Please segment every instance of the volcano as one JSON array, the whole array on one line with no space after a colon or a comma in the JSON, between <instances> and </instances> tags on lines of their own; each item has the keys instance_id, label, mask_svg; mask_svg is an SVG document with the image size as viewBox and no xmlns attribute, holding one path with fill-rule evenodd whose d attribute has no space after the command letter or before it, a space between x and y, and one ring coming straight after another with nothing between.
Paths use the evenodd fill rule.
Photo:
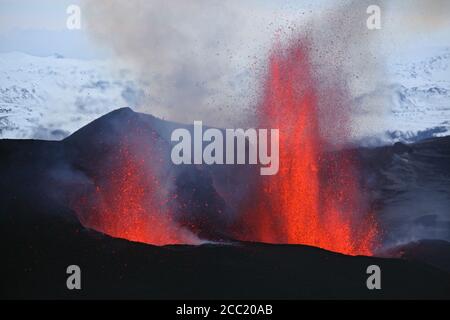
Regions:
<instances>
[{"instance_id":1,"label":"volcano","mask_svg":"<svg viewBox=\"0 0 450 320\"><path fill-rule=\"evenodd\" d=\"M179 125L126 109L119 109L100 118L61 141L15 140L0 140L0 150L1 250L4 261L0 268L2 274L8 275L2 284L2 298L282 298L449 298L450 277L441 260L432 258L434 252L447 252L443 250L431 250L435 242L431 242L420 254L414 254L415 246L408 247L408 255L391 254L395 259L344 255L308 246L291 244L265 244L237 241L234 232L240 210L235 204L244 201L254 187L250 182L259 174L257 168L250 166L171 166L170 162L160 161L170 154L169 133ZM374 149L356 149L351 151L361 159L361 183L369 192L371 207L386 234L384 247L405 239L404 231L412 226L420 226L423 238L434 234L445 240L445 215L439 211L439 205L445 207L445 201L435 205L435 219L425 218L419 212L404 219L404 211L419 207L407 194L416 195L418 181L422 190L448 190L448 155L450 151L450 138L437 138L409 145L400 144ZM66 266L74 263L80 265L85 275L82 293L69 292L65 288ZM369 264L381 265L384 287L381 291L367 291L365 270ZM143 170L149 153L157 165L152 164L153 171ZM143 193L127 192L128 184L144 187ZM169 242L186 244L155 246L149 243L162 244ZM138 147L135 157L130 160L129 151ZM143 173L143 179L133 180L136 172ZM119 206L123 198L131 205L126 207ZM151 191L159 197L151 198L146 193ZM145 213L140 209L141 203L147 204ZM128 213L132 219L123 219Z\"/></svg>"},{"instance_id":2,"label":"volcano","mask_svg":"<svg viewBox=\"0 0 450 320\"><path fill-rule=\"evenodd\" d=\"M278 175L260 179L250 198L249 204L244 208L245 214L236 229L247 229L243 236L246 240L276 243L305 244L348 254L372 254L379 240L378 224L375 218L364 204L358 179L359 172L357 155L347 149L331 155L327 150L327 142L321 133L324 125L319 122L322 112L319 107L319 86L315 78L307 43L299 41L291 43L287 49L277 47L271 57L262 101L258 111L260 127L280 128L280 171ZM344 123L349 121L345 108L338 104L333 106L335 116L333 120L340 123L339 135L343 137L348 137ZM334 92L340 92L337 87Z\"/></svg>"},{"instance_id":3,"label":"volcano","mask_svg":"<svg viewBox=\"0 0 450 320\"><path fill-rule=\"evenodd\" d=\"M233 150L227 150L227 166L222 171L217 164L210 169L200 165L203 161L195 161L196 166L173 165L169 157L172 139L153 119L130 119L125 133L100 136L98 142L106 155L100 158L85 151L72 167L86 166L95 168L89 171L86 185L79 190L81 194L73 198L74 208L84 225L116 237L158 245L182 243L197 244L204 240L237 239L249 241L289 244L304 244L352 255L372 255L380 241L378 223L361 191L358 155L346 149L332 153L322 131L327 124L319 121L328 110L322 110L324 103L319 103L319 86L315 77L307 43L300 41L290 43L288 48L279 48L271 55L262 101L257 109L260 128L271 128L280 135L280 162L277 157L276 173L280 163L280 172L272 177L257 177L248 167L230 166L229 155ZM347 109L337 104L334 119L340 122L340 129L333 128L335 135L347 140L348 133L344 124L349 121ZM194 150L202 150L203 135L193 125L181 129L189 138L194 130ZM199 177L201 171L208 181L204 190L200 191L197 186L186 184L187 177ZM96 134L88 129L66 139L69 146L76 144L77 136ZM223 186L221 179L228 180L237 173L247 180ZM345 95L345 89L334 88L335 96ZM247 199L238 200L238 193ZM205 194L214 189L215 195ZM258 145L259 156L263 149Z\"/></svg>"}]
</instances>

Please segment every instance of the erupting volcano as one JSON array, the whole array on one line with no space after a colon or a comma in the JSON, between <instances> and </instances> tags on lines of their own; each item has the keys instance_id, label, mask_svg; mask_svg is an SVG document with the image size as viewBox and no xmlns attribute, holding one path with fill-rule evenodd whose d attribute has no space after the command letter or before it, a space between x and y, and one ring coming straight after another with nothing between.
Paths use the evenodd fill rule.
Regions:
<instances>
[{"instance_id":1,"label":"erupting volcano","mask_svg":"<svg viewBox=\"0 0 450 320\"><path fill-rule=\"evenodd\" d=\"M285 50L275 49L270 57L264 89L258 109L259 128L279 129L279 173L272 176L252 176L250 192L237 211L237 223L230 225L219 225L214 232L241 240L293 244L304 244L352 255L371 255L378 241L378 226L364 200L359 183L358 162L352 151L333 148L323 133L329 129L337 135L347 138L349 133L346 128L349 118L341 101L324 111L322 96L345 95L337 86L330 92L323 92L318 84L309 55L308 47L299 41ZM204 179L194 179L186 186L189 197L183 202L197 201L201 206L193 206L191 211L176 215L177 202L181 199L175 193L175 179L182 179L183 175L177 176L168 155L168 138L163 138L147 124L133 123L120 134L120 139L108 147L108 163L97 165L98 171L91 174L94 187L77 206L81 220L85 225L113 236L146 243L160 245L180 243L193 244L200 242L194 233L210 224L214 217L209 214L197 219L199 208L221 207L209 191L196 184L208 181L209 175ZM196 176L201 172L187 167L183 177ZM209 234L209 230L201 230L204 235ZM196 200L189 198L196 195Z\"/></svg>"},{"instance_id":2,"label":"erupting volcano","mask_svg":"<svg viewBox=\"0 0 450 320\"><path fill-rule=\"evenodd\" d=\"M319 95L327 92L318 92L317 80L313 76L312 64L309 58L307 46L299 42L292 45L286 50L277 49L271 54L262 102L258 109L260 127L280 129L280 169L277 175L260 178L250 198L252 202L245 205L243 217L237 229L244 229L246 232L238 232L238 237L245 240L275 243L304 244L352 255L362 254L367 255L372 254L377 238L377 224L373 217L363 205L357 178L357 164L350 151L327 152L325 139L321 138L321 129L319 119ZM346 119L335 119L335 126Z\"/></svg>"},{"instance_id":3,"label":"erupting volcano","mask_svg":"<svg viewBox=\"0 0 450 320\"><path fill-rule=\"evenodd\" d=\"M140 134L131 134L125 137L118 147L115 158L111 160L110 171L101 179L94 178L95 189L94 196L85 197L77 207L82 214L82 221L84 225L112 236L145 243L160 245L184 243L185 244L195 244L194 237L175 223L171 214L169 200L173 197L161 183L161 174L155 173L161 171L161 162L157 156L163 152L158 151L157 137L154 132L147 131ZM140 143L142 134L150 139L152 143Z\"/></svg>"}]
</instances>

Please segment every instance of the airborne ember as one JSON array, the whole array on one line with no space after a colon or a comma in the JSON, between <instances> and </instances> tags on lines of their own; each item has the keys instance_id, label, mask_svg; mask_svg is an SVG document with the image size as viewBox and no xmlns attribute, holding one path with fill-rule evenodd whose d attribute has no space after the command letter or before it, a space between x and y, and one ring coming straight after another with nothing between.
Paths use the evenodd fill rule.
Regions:
<instances>
[{"instance_id":1,"label":"airborne ember","mask_svg":"<svg viewBox=\"0 0 450 320\"><path fill-rule=\"evenodd\" d=\"M258 110L260 125L280 128L280 171L278 175L262 179L256 185L250 200L243 207L243 217L236 226L236 237L245 240L278 243L305 244L343 253L355 255L359 254L370 255L376 245L378 232L376 221L364 205L357 179L357 163L350 151L344 150L335 155L327 152L325 142L322 138L319 117L318 99L319 95L317 81L314 76L307 45L301 42L295 42L285 49L277 48L272 54L269 64L264 96Z\"/></svg>"},{"instance_id":2,"label":"airborne ember","mask_svg":"<svg viewBox=\"0 0 450 320\"><path fill-rule=\"evenodd\" d=\"M219 225L213 233L240 240L275 243L304 244L352 255L372 255L379 240L378 225L366 203L358 181L358 160L350 150L330 151L326 139L322 136L320 96L330 93L320 92L307 46L300 42L295 42L287 47L274 50L269 61L263 94L257 110L259 128L273 128L270 133L272 142L268 143L268 129L250 130L222 130L210 128L202 132L202 122L194 123L193 162L191 158L191 132L186 129L173 130L170 140L179 142L171 151L163 148L170 148L169 137L161 138L157 132L130 132L120 145L113 167L103 180L94 179L96 191L93 200L80 202L84 224L114 236L159 245L178 243L199 243L197 222L202 226ZM252 176L249 187L240 203L227 203L223 206L236 207L235 219L229 224L210 224L215 218L210 214L198 218L200 207L177 203L182 197L172 192L177 188L170 186L171 176L179 170L190 170L186 177L199 174L199 166L206 164L236 163L244 164L247 160L246 140L250 140L247 163L254 164L258 161L267 167L261 167L261 175ZM212 180L210 188L219 195L215 198L200 194L196 185L184 192L191 196L197 195L202 207L214 207L214 201L222 196L223 189L217 188ZM197 166L176 167L172 164L192 163ZM151 142L142 143L142 136L152 137ZM183 218L175 212L180 205L183 209ZM240 192L239 185L232 185L232 192ZM345 122L345 113L335 122ZM234 175L232 166L227 175ZM203 151L203 141L209 142ZM217 214L223 215L223 211L218 209ZM228 150L224 155L223 146ZM226 141L222 138L225 131Z\"/></svg>"}]
</instances>

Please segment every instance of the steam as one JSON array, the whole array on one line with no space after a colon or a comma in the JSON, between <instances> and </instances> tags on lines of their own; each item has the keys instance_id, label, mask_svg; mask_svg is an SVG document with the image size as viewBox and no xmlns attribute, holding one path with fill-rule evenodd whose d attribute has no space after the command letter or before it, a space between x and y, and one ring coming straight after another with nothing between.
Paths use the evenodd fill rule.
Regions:
<instances>
[{"instance_id":1,"label":"steam","mask_svg":"<svg viewBox=\"0 0 450 320\"><path fill-rule=\"evenodd\" d=\"M312 57L317 75L319 90L319 97L320 119L323 137L330 143L334 145L345 145L358 138L366 131L378 126L383 122L390 106L384 96L376 95L376 99L360 99L361 96L373 95L377 90L385 76L384 60L380 54L381 33L367 28L366 23L368 16L366 9L375 2L368 0L362 1L350 1L326 11L311 22L309 33L312 39ZM382 1L377 1L377 5L382 6Z\"/></svg>"},{"instance_id":2,"label":"steam","mask_svg":"<svg viewBox=\"0 0 450 320\"><path fill-rule=\"evenodd\" d=\"M377 34L366 29L367 8L374 1L348 1L332 8L316 10L287 8L278 2L269 8L257 1L187 0L168 5L164 0L132 0L127 2L112 0L108 1L85 1L84 8L87 28L97 43L111 47L118 58L132 67L136 75L144 84L144 95L133 108L170 120L187 123L199 120L210 126L232 127L253 126L254 109L258 102L260 87L269 53L276 41L288 39L298 33L307 33L312 41L315 62L318 67L320 82L324 90L338 86L348 87L348 97L323 96L321 102L326 110L334 110L328 105L337 103L332 99L340 99L337 104L341 107L352 108L351 98L373 92L382 78L382 62L372 43ZM366 104L348 112L366 115L364 119L357 119L354 131L358 134L358 128L365 128L371 124L371 119L384 113L385 106L384 101L368 99ZM340 140L330 125L325 112L322 118L329 130L323 134L330 139ZM336 119L335 115L330 115L330 119Z\"/></svg>"},{"instance_id":3,"label":"steam","mask_svg":"<svg viewBox=\"0 0 450 320\"><path fill-rule=\"evenodd\" d=\"M426 32L433 31L438 28L449 27L450 25L450 2L447 0L412 0L407 2L401 1L393 2L389 7L393 9L398 9L394 11L400 13L395 16L391 16L392 20L397 19L397 22L391 20L391 23L397 24L412 33L417 32Z\"/></svg>"},{"instance_id":4,"label":"steam","mask_svg":"<svg viewBox=\"0 0 450 320\"><path fill-rule=\"evenodd\" d=\"M187 0L169 4L163 0L146 1L142 0L122 1L86 1L85 6L88 28L95 39L111 47L119 58L130 64L139 78L148 84L145 93L146 97L139 106L133 106L143 111L172 120L190 123L195 119L206 120L211 124L222 124L233 112L229 109L235 106L246 104L244 92L251 81L246 73L251 47L252 39L245 35L247 24L245 9L237 1L201 0Z\"/></svg>"},{"instance_id":5,"label":"steam","mask_svg":"<svg viewBox=\"0 0 450 320\"><path fill-rule=\"evenodd\" d=\"M86 1L84 6L87 28L97 43L103 44L112 48L117 57L129 64L141 80L148 85L145 89L145 97L137 107L141 111L172 120L191 124L195 120L203 120L208 126L236 126L243 118L246 110L255 104L260 67L264 63L276 32L281 27L292 23L303 24L308 13L304 10L296 10L274 9L257 1L185 0L169 4L163 0L132 0L126 2L114 0L110 1Z\"/></svg>"}]
</instances>

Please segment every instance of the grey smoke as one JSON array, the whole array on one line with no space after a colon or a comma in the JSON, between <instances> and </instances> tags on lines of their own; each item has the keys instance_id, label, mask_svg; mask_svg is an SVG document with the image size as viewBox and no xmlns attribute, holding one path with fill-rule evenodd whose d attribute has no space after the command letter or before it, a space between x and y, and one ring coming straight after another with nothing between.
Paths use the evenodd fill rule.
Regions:
<instances>
[{"instance_id":1,"label":"grey smoke","mask_svg":"<svg viewBox=\"0 0 450 320\"><path fill-rule=\"evenodd\" d=\"M222 1L188 0L171 3L161 0L145 1L141 0L123 1L85 1L85 8L88 30L96 40L111 47L117 55L131 65L138 77L148 82L150 87L144 89L146 96L151 99L144 100L137 106L139 110L144 111L177 121L190 122L195 119L204 119L206 114L215 112L206 116L209 120L216 123L226 114L232 113L222 111L242 102L237 100L239 95L232 89L241 90L246 80L236 88L231 87L237 77L247 77L241 64L245 59L243 53L251 40L241 34L246 27L246 17L237 1Z\"/></svg>"},{"instance_id":2,"label":"grey smoke","mask_svg":"<svg viewBox=\"0 0 450 320\"><path fill-rule=\"evenodd\" d=\"M446 0L416 0L404 1L398 0L396 1L389 2L389 8L395 10L393 11L399 14L389 16L390 23L398 25L411 33L435 31L435 29L450 26L450 1Z\"/></svg>"},{"instance_id":3,"label":"grey smoke","mask_svg":"<svg viewBox=\"0 0 450 320\"><path fill-rule=\"evenodd\" d=\"M186 0L168 3L162 0L134 0L126 1L111 0L107 1L85 1L83 11L89 32L97 43L111 47L119 59L131 66L138 78L149 84L141 90L137 100L133 94L130 101L135 109L174 121L190 123L194 120L203 120L206 125L232 127L252 125L254 107L257 103L269 52L275 40L280 38L284 40L306 33L313 43L314 62L322 92L339 87L347 94L338 97L324 94L320 101L324 110L322 119L325 137L337 143L342 143L339 126L346 126L357 135L358 130L382 121L387 105L378 99L356 106L352 103L352 98L374 92L383 76L383 61L377 51L377 33L371 32L365 26L367 16L366 9L373 1L346 1L328 8L324 6L316 10L300 10L282 7L287 2L279 1L274 4L279 10L267 9L257 1ZM355 108L364 111L365 117L360 117L351 123L340 123L332 112L344 107L351 115Z\"/></svg>"}]
</instances>

